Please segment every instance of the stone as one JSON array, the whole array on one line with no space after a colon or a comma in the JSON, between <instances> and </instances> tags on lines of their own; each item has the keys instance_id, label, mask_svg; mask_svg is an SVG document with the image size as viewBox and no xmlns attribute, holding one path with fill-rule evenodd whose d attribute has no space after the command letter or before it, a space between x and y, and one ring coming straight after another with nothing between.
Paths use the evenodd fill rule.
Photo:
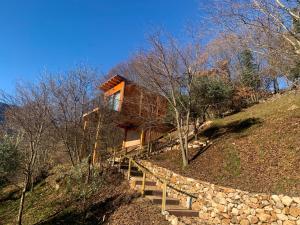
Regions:
<instances>
[{"instance_id":1,"label":"stone","mask_svg":"<svg viewBox=\"0 0 300 225\"><path fill-rule=\"evenodd\" d=\"M231 223L235 224L239 224L237 223L239 222L237 216L233 216L231 219Z\"/></svg>"},{"instance_id":2,"label":"stone","mask_svg":"<svg viewBox=\"0 0 300 225\"><path fill-rule=\"evenodd\" d=\"M233 215L238 215L239 214L239 210L237 208L233 208L231 212L232 212Z\"/></svg>"},{"instance_id":3,"label":"stone","mask_svg":"<svg viewBox=\"0 0 300 225\"><path fill-rule=\"evenodd\" d=\"M276 202L276 208L281 209L285 208L284 207L284 205L280 202Z\"/></svg>"},{"instance_id":4,"label":"stone","mask_svg":"<svg viewBox=\"0 0 300 225\"><path fill-rule=\"evenodd\" d=\"M300 204L300 197L294 197L293 199L296 203Z\"/></svg>"},{"instance_id":5,"label":"stone","mask_svg":"<svg viewBox=\"0 0 300 225\"><path fill-rule=\"evenodd\" d=\"M272 195L271 198L276 202L281 202L280 197L277 195Z\"/></svg>"},{"instance_id":6,"label":"stone","mask_svg":"<svg viewBox=\"0 0 300 225\"><path fill-rule=\"evenodd\" d=\"M178 219L179 218L175 217L171 219L171 224L174 225L178 225Z\"/></svg>"},{"instance_id":7,"label":"stone","mask_svg":"<svg viewBox=\"0 0 300 225\"><path fill-rule=\"evenodd\" d=\"M243 219L240 221L240 225L250 225L250 221L249 223L248 219Z\"/></svg>"},{"instance_id":8,"label":"stone","mask_svg":"<svg viewBox=\"0 0 300 225\"><path fill-rule=\"evenodd\" d=\"M268 222L271 218L272 217L268 214L262 213L258 214L257 216L261 222Z\"/></svg>"},{"instance_id":9,"label":"stone","mask_svg":"<svg viewBox=\"0 0 300 225\"><path fill-rule=\"evenodd\" d=\"M277 218L282 221L288 220L288 217L284 214L280 213L282 214L277 214Z\"/></svg>"},{"instance_id":10,"label":"stone","mask_svg":"<svg viewBox=\"0 0 300 225\"><path fill-rule=\"evenodd\" d=\"M255 204L259 203L258 202L258 199L256 198L250 198L250 201Z\"/></svg>"},{"instance_id":11,"label":"stone","mask_svg":"<svg viewBox=\"0 0 300 225\"><path fill-rule=\"evenodd\" d=\"M221 220L220 219L216 217L215 219L214 217L213 224L220 224L221 222Z\"/></svg>"},{"instance_id":12,"label":"stone","mask_svg":"<svg viewBox=\"0 0 300 225\"><path fill-rule=\"evenodd\" d=\"M219 213L220 212L226 212L227 210L225 206L223 205L219 205L219 203L216 207Z\"/></svg>"},{"instance_id":13,"label":"stone","mask_svg":"<svg viewBox=\"0 0 300 225\"><path fill-rule=\"evenodd\" d=\"M250 222L250 224L256 224L260 221L259 220L256 216L251 216L253 215L247 217Z\"/></svg>"},{"instance_id":14,"label":"stone","mask_svg":"<svg viewBox=\"0 0 300 225\"><path fill-rule=\"evenodd\" d=\"M282 214L286 214L285 215L289 214L289 208L288 207L284 207L286 208L282 209Z\"/></svg>"},{"instance_id":15,"label":"stone","mask_svg":"<svg viewBox=\"0 0 300 225\"><path fill-rule=\"evenodd\" d=\"M293 221L285 221L284 220L283 225L295 225L297 224Z\"/></svg>"},{"instance_id":16,"label":"stone","mask_svg":"<svg viewBox=\"0 0 300 225\"><path fill-rule=\"evenodd\" d=\"M262 203L263 206L267 206L270 205L269 201L265 200L263 200Z\"/></svg>"},{"instance_id":17,"label":"stone","mask_svg":"<svg viewBox=\"0 0 300 225\"><path fill-rule=\"evenodd\" d=\"M221 224L222 225L230 225L230 221L231 223L230 219L222 219Z\"/></svg>"},{"instance_id":18,"label":"stone","mask_svg":"<svg viewBox=\"0 0 300 225\"><path fill-rule=\"evenodd\" d=\"M296 217L300 216L300 208L296 207L291 207L289 210L289 214L294 217Z\"/></svg>"},{"instance_id":19,"label":"stone","mask_svg":"<svg viewBox=\"0 0 300 225\"><path fill-rule=\"evenodd\" d=\"M293 199L292 198L288 196L285 196L281 198L282 203L287 206L290 206L293 201Z\"/></svg>"},{"instance_id":20,"label":"stone","mask_svg":"<svg viewBox=\"0 0 300 225\"><path fill-rule=\"evenodd\" d=\"M264 210L269 211L273 211L273 210L272 206L268 205L269 206L264 207Z\"/></svg>"}]
</instances>

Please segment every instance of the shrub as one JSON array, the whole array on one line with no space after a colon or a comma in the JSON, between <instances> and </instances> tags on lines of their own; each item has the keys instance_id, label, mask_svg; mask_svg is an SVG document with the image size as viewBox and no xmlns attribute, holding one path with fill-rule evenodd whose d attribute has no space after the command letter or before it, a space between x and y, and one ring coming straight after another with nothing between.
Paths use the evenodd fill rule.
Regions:
<instances>
[{"instance_id":1,"label":"shrub","mask_svg":"<svg viewBox=\"0 0 300 225\"><path fill-rule=\"evenodd\" d=\"M7 134L0 139L0 186L7 182L10 174L15 171L19 163L19 157L17 149L17 145L14 143L13 138L8 136Z\"/></svg>"}]
</instances>

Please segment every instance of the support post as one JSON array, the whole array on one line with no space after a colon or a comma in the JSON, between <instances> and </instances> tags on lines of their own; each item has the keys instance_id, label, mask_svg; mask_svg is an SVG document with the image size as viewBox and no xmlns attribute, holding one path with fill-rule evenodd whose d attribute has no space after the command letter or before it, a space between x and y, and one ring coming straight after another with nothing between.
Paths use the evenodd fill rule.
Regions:
<instances>
[{"instance_id":1,"label":"support post","mask_svg":"<svg viewBox=\"0 0 300 225\"><path fill-rule=\"evenodd\" d=\"M166 181L164 181L163 186L162 201L162 212L163 214L166 210L166 205L167 191L167 185Z\"/></svg>"},{"instance_id":2,"label":"support post","mask_svg":"<svg viewBox=\"0 0 300 225\"><path fill-rule=\"evenodd\" d=\"M123 160L122 156L120 156L119 166L118 170L120 171L118 172L121 172L121 168Z\"/></svg>"},{"instance_id":3,"label":"support post","mask_svg":"<svg viewBox=\"0 0 300 225\"><path fill-rule=\"evenodd\" d=\"M114 147L113 151L113 155L112 164L112 168L115 164L116 156L115 158L116 154L116 150Z\"/></svg>"},{"instance_id":4,"label":"support post","mask_svg":"<svg viewBox=\"0 0 300 225\"><path fill-rule=\"evenodd\" d=\"M145 190L146 176L146 172L143 171L143 176L142 185L141 192L142 196L145 196Z\"/></svg>"},{"instance_id":5,"label":"support post","mask_svg":"<svg viewBox=\"0 0 300 225\"><path fill-rule=\"evenodd\" d=\"M128 180L130 180L131 172L131 168L132 164L131 159L129 159L128 172Z\"/></svg>"},{"instance_id":6,"label":"support post","mask_svg":"<svg viewBox=\"0 0 300 225\"><path fill-rule=\"evenodd\" d=\"M192 200L193 202L192 197L188 196L187 199L187 203L186 201L187 205L186 204L187 208L188 209L192 209Z\"/></svg>"}]
</instances>

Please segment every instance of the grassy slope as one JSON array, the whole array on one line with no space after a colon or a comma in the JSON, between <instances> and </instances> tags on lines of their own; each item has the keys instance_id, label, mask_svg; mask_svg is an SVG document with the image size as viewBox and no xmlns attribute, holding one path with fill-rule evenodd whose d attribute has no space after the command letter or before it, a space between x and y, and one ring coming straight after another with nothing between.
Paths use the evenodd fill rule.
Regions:
<instances>
[{"instance_id":1,"label":"grassy slope","mask_svg":"<svg viewBox=\"0 0 300 225\"><path fill-rule=\"evenodd\" d=\"M174 170L181 174L225 186L228 186L254 192L281 193L300 196L300 95L291 92L280 96L275 96L266 102L250 107L244 111L228 117L214 121L212 128L204 132L206 136L210 136L213 143L208 149L191 162L191 164L184 171L180 166L180 152L168 152L153 159L156 163Z\"/></svg>"},{"instance_id":2,"label":"grassy slope","mask_svg":"<svg viewBox=\"0 0 300 225\"><path fill-rule=\"evenodd\" d=\"M130 189L127 181L124 180L122 175L113 171L108 171L108 176L97 184L97 189L87 199L84 206L83 199L79 197L77 190L78 186L67 178L70 167L58 166L52 171L50 176L44 181L37 185L32 193L28 192L26 196L23 221L23 225L50 225L55 224L78 225L82 224L89 225L103 224L118 225L120 224L125 225L147 225L152 224L163 225L167 225L168 223L161 214L159 208L153 205L148 201L138 198L138 194ZM15 224L15 219L18 211L19 199L17 200L11 200L0 202L0 225L9 225ZM60 188L56 191L55 184L60 184Z\"/></svg>"}]
</instances>

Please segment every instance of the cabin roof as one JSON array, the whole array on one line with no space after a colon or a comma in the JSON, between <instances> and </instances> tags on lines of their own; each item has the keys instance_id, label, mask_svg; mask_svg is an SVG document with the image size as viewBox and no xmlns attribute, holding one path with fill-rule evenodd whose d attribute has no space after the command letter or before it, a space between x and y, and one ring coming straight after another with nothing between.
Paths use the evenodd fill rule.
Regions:
<instances>
[{"instance_id":1,"label":"cabin roof","mask_svg":"<svg viewBox=\"0 0 300 225\"><path fill-rule=\"evenodd\" d=\"M103 91L105 92L109 90L114 87L120 83L124 81L127 81L126 78L123 77L119 75L115 75L105 82L106 83L101 84L99 88Z\"/></svg>"}]
</instances>

